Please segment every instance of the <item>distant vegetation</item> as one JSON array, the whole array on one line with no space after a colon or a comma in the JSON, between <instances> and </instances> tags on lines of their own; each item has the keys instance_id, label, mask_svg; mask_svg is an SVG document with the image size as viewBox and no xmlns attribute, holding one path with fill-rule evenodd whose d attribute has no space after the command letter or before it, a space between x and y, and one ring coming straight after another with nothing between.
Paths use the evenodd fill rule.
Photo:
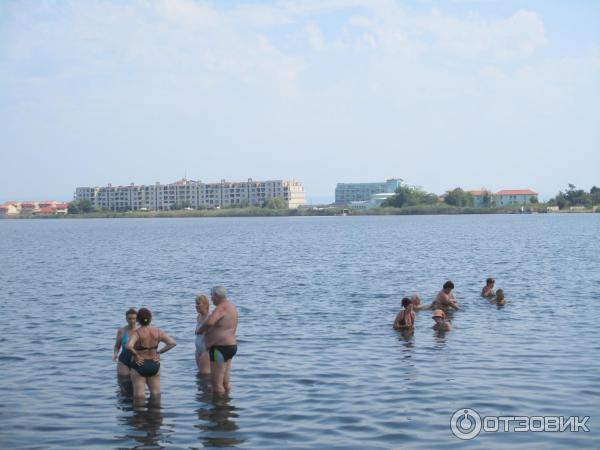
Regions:
<instances>
[{"instance_id":1,"label":"distant vegetation","mask_svg":"<svg viewBox=\"0 0 600 450\"><path fill-rule=\"evenodd\" d=\"M472 194L467 192L460 188L455 188L447 193L444 199L444 203L452 206L463 207L474 207L474 198Z\"/></svg>"},{"instance_id":2,"label":"distant vegetation","mask_svg":"<svg viewBox=\"0 0 600 450\"><path fill-rule=\"evenodd\" d=\"M75 214L88 213L96 211L89 200L80 200L78 201L73 201L68 204L68 214Z\"/></svg>"},{"instance_id":3,"label":"distant vegetation","mask_svg":"<svg viewBox=\"0 0 600 450\"><path fill-rule=\"evenodd\" d=\"M271 198L264 203L262 207L270 209L281 210L288 209L286 203L284 199L280 197L273 197L275 198Z\"/></svg>"},{"instance_id":4,"label":"distant vegetation","mask_svg":"<svg viewBox=\"0 0 600 450\"><path fill-rule=\"evenodd\" d=\"M266 200L261 207L250 206L246 200L242 204L225 207L220 207L208 210L204 207L193 209L191 203L187 201L178 202L171 205L169 211L211 211L238 210L230 215L244 215L245 212L251 215L261 215L260 211L262 211L262 215L272 215L264 210L288 210L286 201L280 197L276 197ZM168 211L131 211L127 209L121 209L117 211L107 210L95 209L89 200L81 200L77 201L73 201L68 204L68 215L95 214L104 217L111 214L118 213L120 217L123 213L138 214L146 217L150 213L168 213ZM220 216L227 215L227 213L213 213ZM244 213L238 214L240 210L244 210ZM211 215L211 213L203 214L201 215Z\"/></svg>"},{"instance_id":5,"label":"distant vegetation","mask_svg":"<svg viewBox=\"0 0 600 450\"><path fill-rule=\"evenodd\" d=\"M137 217L248 217L271 216L326 216L347 214L349 210L338 207L288 209L284 198L276 197L265 201L261 207L246 204L210 209L192 209L187 202L173 204L170 210L162 211L143 210L135 211L110 211L96 210L88 200L74 201L68 204L68 216L86 218ZM435 194L426 192L420 188L405 185L398 188L394 196L385 201L380 207L363 211L350 211L351 215L411 215L434 214L478 214L515 212L515 205L497 207L493 200L493 194L482 188L482 202L479 208L474 208L474 196L460 188L456 188L446 193L442 200ZM600 188L593 186L588 193L569 184L567 190L561 191L545 204L539 204L536 198L531 198L531 204L526 205L530 211L546 212L546 206L558 206L562 211L571 207L581 207L590 209L600 205ZM53 215L49 216L27 216L39 218L57 218L66 216Z\"/></svg>"},{"instance_id":6,"label":"distant vegetation","mask_svg":"<svg viewBox=\"0 0 600 450\"><path fill-rule=\"evenodd\" d=\"M420 188L405 185L397 188L394 196L383 202L382 207L388 207L401 208L409 206L428 205L433 205L438 202L438 198L436 194L426 192Z\"/></svg>"},{"instance_id":7,"label":"distant vegetation","mask_svg":"<svg viewBox=\"0 0 600 450\"><path fill-rule=\"evenodd\" d=\"M237 208L200 209L185 209L158 211L95 211L88 213L82 213L65 216L73 218L157 218L180 217L266 217L289 216L333 216L342 212L342 208L328 208L276 209L256 207L252 207ZM60 216L49 216L55 218Z\"/></svg>"},{"instance_id":8,"label":"distant vegetation","mask_svg":"<svg viewBox=\"0 0 600 450\"><path fill-rule=\"evenodd\" d=\"M592 208L593 206L600 205L600 188L593 186L588 193L581 189L576 189L576 185L569 184L567 190L561 191L553 198L549 200L547 204L550 206L558 206L560 210L572 207L579 207Z\"/></svg>"}]
</instances>

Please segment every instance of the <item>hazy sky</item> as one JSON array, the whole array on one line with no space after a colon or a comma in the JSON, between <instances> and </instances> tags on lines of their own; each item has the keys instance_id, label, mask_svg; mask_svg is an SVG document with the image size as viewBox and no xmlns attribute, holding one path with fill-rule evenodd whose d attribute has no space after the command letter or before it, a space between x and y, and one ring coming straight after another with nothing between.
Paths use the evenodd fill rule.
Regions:
<instances>
[{"instance_id":1,"label":"hazy sky","mask_svg":"<svg viewBox=\"0 0 600 450\"><path fill-rule=\"evenodd\" d=\"M0 1L0 200L71 199L75 187L114 184L171 182L184 176L208 182L231 180L295 179L303 182L309 200L332 200L336 182L378 181L394 176L438 194L458 186L468 189L532 188L547 198L570 183L588 189L600 180L600 1L382 1L353 0L200 2L190 0Z\"/></svg>"}]
</instances>

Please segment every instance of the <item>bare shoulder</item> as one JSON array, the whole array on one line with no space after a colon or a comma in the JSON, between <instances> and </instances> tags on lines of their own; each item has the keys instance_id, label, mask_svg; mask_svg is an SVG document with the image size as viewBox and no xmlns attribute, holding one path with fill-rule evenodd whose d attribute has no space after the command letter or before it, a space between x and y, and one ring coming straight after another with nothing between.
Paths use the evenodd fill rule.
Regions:
<instances>
[{"instance_id":1,"label":"bare shoulder","mask_svg":"<svg viewBox=\"0 0 600 450\"><path fill-rule=\"evenodd\" d=\"M219 306L223 306L224 310L225 310L229 313L237 313L237 309L235 305L235 304L230 301L228 301L224 304Z\"/></svg>"}]
</instances>

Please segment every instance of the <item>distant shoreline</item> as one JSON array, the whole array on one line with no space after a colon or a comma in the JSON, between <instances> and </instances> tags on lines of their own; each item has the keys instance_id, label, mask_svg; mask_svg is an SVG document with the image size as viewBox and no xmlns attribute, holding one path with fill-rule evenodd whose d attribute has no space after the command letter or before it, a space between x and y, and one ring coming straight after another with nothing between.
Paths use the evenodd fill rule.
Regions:
<instances>
[{"instance_id":1,"label":"distant shoreline","mask_svg":"<svg viewBox=\"0 0 600 450\"><path fill-rule=\"evenodd\" d=\"M464 208L445 205L424 205L400 208L376 208L364 211L350 211L346 208L300 209L289 209L281 210L261 208L234 208L203 210L142 211L133 211L123 212L105 211L65 215L25 215L3 216L0 219L91 219L114 218L167 218L230 217L302 217L325 216L338 216L342 215L353 216L411 215L454 215L517 214L580 214L600 212L600 210L589 209L574 211L560 211L550 212L542 211L545 207L534 208L530 211L521 212L520 207L480 208Z\"/></svg>"}]
</instances>

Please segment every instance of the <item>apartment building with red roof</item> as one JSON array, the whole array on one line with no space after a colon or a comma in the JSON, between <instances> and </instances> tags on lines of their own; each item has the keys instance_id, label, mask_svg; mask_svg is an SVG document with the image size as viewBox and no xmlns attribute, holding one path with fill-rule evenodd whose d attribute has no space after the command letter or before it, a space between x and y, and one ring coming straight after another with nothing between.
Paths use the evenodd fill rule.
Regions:
<instances>
[{"instance_id":1,"label":"apartment building with red roof","mask_svg":"<svg viewBox=\"0 0 600 450\"><path fill-rule=\"evenodd\" d=\"M501 190L495 193L494 195L496 206L519 205L525 205L533 203L537 203L537 199L538 193L533 191L529 189L518 189L514 190L507 189L509 190ZM536 200L532 203L532 199Z\"/></svg>"},{"instance_id":2,"label":"apartment building with red roof","mask_svg":"<svg viewBox=\"0 0 600 450\"><path fill-rule=\"evenodd\" d=\"M530 189L505 189L492 193L491 191L479 190L466 191L474 197L474 206L477 208L482 207L486 205L485 196L489 196L489 206L525 205L537 202L538 198L538 193Z\"/></svg>"}]
</instances>

